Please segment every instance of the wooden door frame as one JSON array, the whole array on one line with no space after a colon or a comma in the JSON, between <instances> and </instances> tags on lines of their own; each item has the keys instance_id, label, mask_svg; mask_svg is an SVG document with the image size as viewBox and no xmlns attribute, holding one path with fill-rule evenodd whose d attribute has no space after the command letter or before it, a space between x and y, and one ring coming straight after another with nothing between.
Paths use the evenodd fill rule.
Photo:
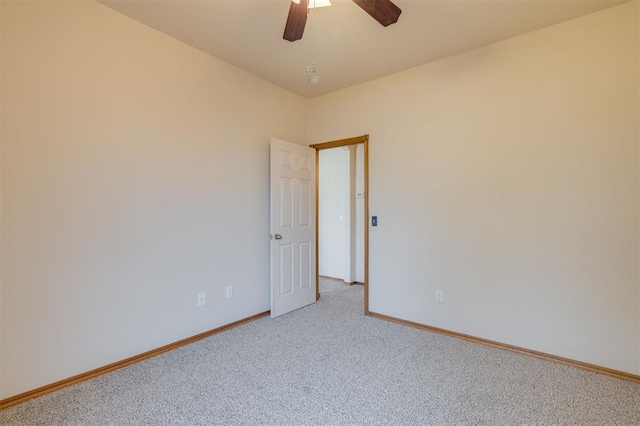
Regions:
<instances>
[{"instance_id":1,"label":"wooden door frame","mask_svg":"<svg viewBox=\"0 0 640 426\"><path fill-rule=\"evenodd\" d=\"M363 144L364 148L364 216L364 314L369 316L369 214L369 134L360 136L310 145L310 147L316 149L316 189L315 193L316 201L316 224L315 222L316 233L316 301L320 299L319 284L319 151L321 150L354 145Z\"/></svg>"}]
</instances>

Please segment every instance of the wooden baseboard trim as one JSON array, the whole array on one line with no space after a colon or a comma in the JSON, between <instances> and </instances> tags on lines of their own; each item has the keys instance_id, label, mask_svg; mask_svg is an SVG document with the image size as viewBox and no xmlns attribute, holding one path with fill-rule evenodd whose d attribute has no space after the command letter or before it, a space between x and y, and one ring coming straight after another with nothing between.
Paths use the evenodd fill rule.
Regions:
<instances>
[{"instance_id":1,"label":"wooden baseboard trim","mask_svg":"<svg viewBox=\"0 0 640 426\"><path fill-rule=\"evenodd\" d=\"M333 281L341 282L342 283L346 283L345 279L332 277L329 276L319 275L319 277L325 279Z\"/></svg>"},{"instance_id":2,"label":"wooden baseboard trim","mask_svg":"<svg viewBox=\"0 0 640 426\"><path fill-rule=\"evenodd\" d=\"M270 310L231 323L178 341L125 359L107 365L78 375L13 396L0 401L0 410L19 404L28 400L60 389L113 371L153 357L172 350L220 333L255 320L270 314Z\"/></svg>"},{"instance_id":3,"label":"wooden baseboard trim","mask_svg":"<svg viewBox=\"0 0 640 426\"><path fill-rule=\"evenodd\" d=\"M342 283L346 285L352 286L355 285L360 285L364 286L364 284L365 283L356 281L350 282L340 278L336 278L328 276L320 275L319 274L319 278L321 278L325 279Z\"/></svg>"},{"instance_id":4,"label":"wooden baseboard trim","mask_svg":"<svg viewBox=\"0 0 640 426\"><path fill-rule=\"evenodd\" d=\"M640 375L625 372L562 357L533 350L486 339L418 323L369 311L368 316L379 319L400 324L465 340L493 347L523 354L560 363L582 369L633 382L640 383Z\"/></svg>"}]
</instances>

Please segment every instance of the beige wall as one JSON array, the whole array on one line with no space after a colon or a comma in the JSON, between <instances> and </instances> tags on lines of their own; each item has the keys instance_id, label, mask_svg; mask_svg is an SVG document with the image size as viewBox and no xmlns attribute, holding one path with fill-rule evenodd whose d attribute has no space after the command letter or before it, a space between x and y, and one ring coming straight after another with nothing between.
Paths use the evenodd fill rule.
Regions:
<instances>
[{"instance_id":1,"label":"beige wall","mask_svg":"<svg viewBox=\"0 0 640 426\"><path fill-rule=\"evenodd\" d=\"M0 0L0 242L2 234L1 230L2 204L2 195L1 191L2 185L1 177L2 177L1 169L2 161L1 163L2 151L2 78L2 55L1 53L3 49L2 36L3 33L2 28L2 18L3 2ZM0 397L4 394L3 390L2 369L2 327L3 319L2 308L2 267L1 244L0 245Z\"/></svg>"},{"instance_id":2,"label":"beige wall","mask_svg":"<svg viewBox=\"0 0 640 426\"><path fill-rule=\"evenodd\" d=\"M634 2L311 100L309 138L312 143L370 133L371 215L378 215L380 226L371 230L370 309L376 312L634 373L640 373L638 213L638 5ZM443 289L445 304L435 304L434 290Z\"/></svg>"},{"instance_id":3,"label":"beige wall","mask_svg":"<svg viewBox=\"0 0 640 426\"><path fill-rule=\"evenodd\" d=\"M639 56L637 3L631 3L309 101L260 80L93 2L0 2L0 144L1 150L0 399L56 381L268 309L268 141L271 136L304 143L307 129L310 141L317 142L370 133L371 214L380 215L380 226L371 230L371 307L373 311L640 374L640 218L638 212ZM207 292L207 306L196 309L196 292ZM434 304L434 289L444 289L445 304ZM224 286L234 284L234 298L224 300ZM308 107L314 117L307 128Z\"/></svg>"},{"instance_id":4,"label":"beige wall","mask_svg":"<svg viewBox=\"0 0 640 426\"><path fill-rule=\"evenodd\" d=\"M77 374L269 309L268 250L268 145L270 136L304 143L306 133L307 101L144 26L95 2L3 2L2 39L2 208L2 398ZM196 293L207 292L207 306L196 309ZM224 300L224 287L234 285L233 298Z\"/></svg>"}]
</instances>

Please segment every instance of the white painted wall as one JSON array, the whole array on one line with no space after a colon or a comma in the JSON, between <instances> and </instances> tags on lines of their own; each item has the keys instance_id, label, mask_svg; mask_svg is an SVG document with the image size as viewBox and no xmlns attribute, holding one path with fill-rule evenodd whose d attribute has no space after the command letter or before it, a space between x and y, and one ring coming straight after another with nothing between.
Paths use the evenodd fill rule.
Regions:
<instances>
[{"instance_id":1,"label":"white painted wall","mask_svg":"<svg viewBox=\"0 0 640 426\"><path fill-rule=\"evenodd\" d=\"M634 373L640 373L638 171L638 6L636 1L311 100L309 136L313 143L370 133L370 214L379 216L380 227L371 230L370 303L371 311ZM444 289L445 304L435 304L434 290Z\"/></svg>"},{"instance_id":2,"label":"white painted wall","mask_svg":"<svg viewBox=\"0 0 640 426\"><path fill-rule=\"evenodd\" d=\"M364 167L363 144L329 149L319 151L319 270L320 275L341 279L347 282L364 282L364 199L356 199L356 191L364 191Z\"/></svg>"},{"instance_id":3,"label":"white painted wall","mask_svg":"<svg viewBox=\"0 0 640 426\"><path fill-rule=\"evenodd\" d=\"M2 116L2 241L1 398L57 381L269 309L268 170L269 137L306 142L307 101L91 1L53 2L2 2ZM196 309L196 293L206 292L207 306ZM224 300L224 287L234 285L233 299Z\"/></svg>"},{"instance_id":4,"label":"white painted wall","mask_svg":"<svg viewBox=\"0 0 640 426\"><path fill-rule=\"evenodd\" d=\"M318 213L319 229L319 275L342 279L347 279L349 265L348 260L349 219L348 195L349 169L349 151L341 147L319 151L319 209ZM343 221L339 220L342 215Z\"/></svg>"},{"instance_id":5,"label":"white painted wall","mask_svg":"<svg viewBox=\"0 0 640 426\"><path fill-rule=\"evenodd\" d=\"M356 208L355 216L356 226L356 248L355 252L356 258L356 275L355 279L357 282L364 283L364 260L365 256L364 249L364 231L365 221L364 216L365 198L355 198ZM356 185L355 192L364 193L364 144L359 144L355 146L356 162L355 175Z\"/></svg>"},{"instance_id":6,"label":"white painted wall","mask_svg":"<svg viewBox=\"0 0 640 426\"><path fill-rule=\"evenodd\" d=\"M357 226L355 214L356 212L356 200L355 196L356 180L356 160L355 145L350 145L343 148L347 150L348 160L347 195L346 202L348 206L348 217L344 219L348 221L347 250L347 263L348 267L347 274L345 278L345 282L350 283L356 281L357 253L356 254L357 242L356 238Z\"/></svg>"}]
</instances>

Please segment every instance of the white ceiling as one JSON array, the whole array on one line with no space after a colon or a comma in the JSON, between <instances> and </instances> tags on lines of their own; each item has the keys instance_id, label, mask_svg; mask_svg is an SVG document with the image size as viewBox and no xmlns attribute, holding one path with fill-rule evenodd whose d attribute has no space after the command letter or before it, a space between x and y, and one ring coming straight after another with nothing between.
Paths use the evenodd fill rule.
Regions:
<instances>
[{"instance_id":1,"label":"white ceiling","mask_svg":"<svg viewBox=\"0 0 640 426\"><path fill-rule=\"evenodd\" d=\"M275 84L308 98L327 93L511 37L623 3L628 0L393 0L403 11L397 23L384 28L350 0L332 0L333 6L311 10L303 39L292 43L282 39L283 32L291 0L97 0L130 17ZM323 80L318 86L311 86L304 72L313 62L317 62L317 71Z\"/></svg>"}]
</instances>

